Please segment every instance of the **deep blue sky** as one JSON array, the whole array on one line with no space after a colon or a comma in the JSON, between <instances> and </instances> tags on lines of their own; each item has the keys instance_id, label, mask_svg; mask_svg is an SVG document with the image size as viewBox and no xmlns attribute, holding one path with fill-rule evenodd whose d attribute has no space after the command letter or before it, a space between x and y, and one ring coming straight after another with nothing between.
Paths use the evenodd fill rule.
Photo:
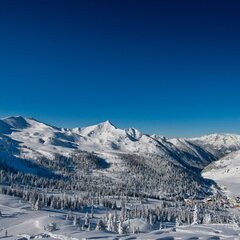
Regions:
<instances>
[{"instance_id":1,"label":"deep blue sky","mask_svg":"<svg viewBox=\"0 0 240 240\"><path fill-rule=\"evenodd\" d=\"M119 127L136 127L144 132L155 133L171 136L192 136L216 132L233 132L240 133L240 2L228 0L223 1L199 0L194 1L148 0L98 0L72 1L48 0L20 1L2 0L0 5L0 117L19 115L31 116L50 123L66 127L71 127L89 125L109 119Z\"/></svg>"}]
</instances>

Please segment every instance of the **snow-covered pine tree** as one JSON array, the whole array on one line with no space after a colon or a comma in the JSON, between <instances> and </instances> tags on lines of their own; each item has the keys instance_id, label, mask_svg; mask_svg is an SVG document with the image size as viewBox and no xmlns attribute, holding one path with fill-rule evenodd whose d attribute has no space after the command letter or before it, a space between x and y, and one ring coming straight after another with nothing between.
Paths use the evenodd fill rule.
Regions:
<instances>
[{"instance_id":1,"label":"snow-covered pine tree","mask_svg":"<svg viewBox=\"0 0 240 240\"><path fill-rule=\"evenodd\" d=\"M41 209L41 204L39 198L38 198L34 205L34 210L38 211L39 210Z\"/></svg>"},{"instance_id":2,"label":"snow-covered pine tree","mask_svg":"<svg viewBox=\"0 0 240 240\"><path fill-rule=\"evenodd\" d=\"M107 226L107 230L110 231L114 231L113 226L113 217L111 213L108 214Z\"/></svg>"},{"instance_id":3,"label":"snow-covered pine tree","mask_svg":"<svg viewBox=\"0 0 240 240\"><path fill-rule=\"evenodd\" d=\"M87 228L88 228L90 224L89 224L90 222L90 218L88 213L86 213L84 219L84 227Z\"/></svg>"},{"instance_id":4,"label":"snow-covered pine tree","mask_svg":"<svg viewBox=\"0 0 240 240\"><path fill-rule=\"evenodd\" d=\"M197 205L194 206L193 216L193 220L192 224L195 225L195 224L199 224L199 211Z\"/></svg>"},{"instance_id":5,"label":"snow-covered pine tree","mask_svg":"<svg viewBox=\"0 0 240 240\"><path fill-rule=\"evenodd\" d=\"M77 224L79 223L77 215L74 215L73 222L73 226L79 225Z\"/></svg>"},{"instance_id":6,"label":"snow-covered pine tree","mask_svg":"<svg viewBox=\"0 0 240 240\"><path fill-rule=\"evenodd\" d=\"M204 212L203 223L206 224L211 224L212 222L212 218L210 213L206 212L205 214Z\"/></svg>"},{"instance_id":7,"label":"snow-covered pine tree","mask_svg":"<svg viewBox=\"0 0 240 240\"><path fill-rule=\"evenodd\" d=\"M124 233L123 230L123 225L121 220L120 219L118 226L118 234L123 234Z\"/></svg>"}]
</instances>

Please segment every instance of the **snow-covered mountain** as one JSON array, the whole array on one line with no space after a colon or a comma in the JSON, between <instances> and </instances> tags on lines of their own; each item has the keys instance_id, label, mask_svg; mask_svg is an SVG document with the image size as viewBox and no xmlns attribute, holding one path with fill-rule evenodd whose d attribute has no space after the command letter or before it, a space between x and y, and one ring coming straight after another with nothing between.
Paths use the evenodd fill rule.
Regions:
<instances>
[{"instance_id":1,"label":"snow-covered mountain","mask_svg":"<svg viewBox=\"0 0 240 240\"><path fill-rule=\"evenodd\" d=\"M83 128L76 128L70 129L64 128L60 128L44 123L32 118L28 118L20 116L4 118L0 120L1 152L5 151L15 156L33 159L40 156L50 157L56 153L61 154L66 156L76 149L98 152L119 152L139 154L155 154L163 157L176 159L185 164L201 169L213 161L225 155L230 152L240 149L240 135L227 134L223 135L210 135L198 138L186 139L181 138L169 139L155 135L150 136L142 133L136 129L132 128L123 130L116 127L108 121L95 125ZM5 143L10 141L14 141L14 144Z\"/></svg>"},{"instance_id":2,"label":"snow-covered mountain","mask_svg":"<svg viewBox=\"0 0 240 240\"><path fill-rule=\"evenodd\" d=\"M190 139L190 141L202 147L210 152L214 155L218 157L222 157L227 154L240 149L240 135L234 134L213 134L209 135L203 136L199 138L194 138Z\"/></svg>"},{"instance_id":3,"label":"snow-covered mountain","mask_svg":"<svg viewBox=\"0 0 240 240\"><path fill-rule=\"evenodd\" d=\"M9 139L15 143L13 148L1 140L2 152L8 152L12 156L28 159L35 159L42 156L50 158L55 154L58 154L67 156L77 149L98 152L119 152L139 154L155 154L168 159L175 159L185 166L189 166L201 169L215 159L214 155L204 149L200 144L198 145L185 139L171 139L169 140L164 137L159 137L155 135L150 136L142 133L136 129L132 128L123 130L116 127L108 121L95 125L83 128L78 128L68 129L55 127L32 118L27 118L20 116L10 117L0 120L0 133L2 138Z\"/></svg>"},{"instance_id":4,"label":"snow-covered mountain","mask_svg":"<svg viewBox=\"0 0 240 240\"><path fill-rule=\"evenodd\" d=\"M171 144L165 141L153 138L147 135L143 134L137 130L132 128L124 130L116 128L115 126L108 121L95 125L83 128L74 128L72 129L60 128L46 124L32 118L27 118L20 116L15 117L11 117L0 120L0 133L3 138L9 138L17 142L20 157L33 159L42 155L47 157L51 157L51 155L56 153L66 155L70 154L73 150L78 149L92 151L107 152L116 151L120 152L143 153L159 154L163 155L168 154L171 150ZM5 145L5 151L11 152L15 150L3 143L2 144L2 152ZM13 155L17 155L14 151Z\"/></svg>"},{"instance_id":5,"label":"snow-covered mountain","mask_svg":"<svg viewBox=\"0 0 240 240\"><path fill-rule=\"evenodd\" d=\"M162 144L162 142L138 131L137 129L131 128L123 130L115 127L111 122L108 121L95 125L83 128L76 128L69 130L70 132L79 135L78 142L80 149L95 151L117 151L121 152L142 153L167 154L170 148L169 144Z\"/></svg>"},{"instance_id":6,"label":"snow-covered mountain","mask_svg":"<svg viewBox=\"0 0 240 240\"><path fill-rule=\"evenodd\" d=\"M118 128L108 121L95 125L87 127L70 129L57 127L44 123L32 118L28 118L19 116L5 118L0 120L0 157L10 165L20 165L21 160L29 160L33 161L42 157L52 159L56 154L65 156L69 156L73 153L78 150L93 152L104 158L110 163L119 164L118 154L133 154L141 156L152 156L172 162L174 164L191 171L200 173L201 170L209 166L205 172L211 167L210 175L215 170L221 173L218 162L211 163L223 157L224 165L227 169L222 172L228 172L228 177L230 177L238 171L238 160L230 161L232 159L239 159L237 150L240 150L240 135L228 134L216 134L205 136L198 138L182 138L168 139L162 136L144 134L134 128L122 129Z\"/></svg>"},{"instance_id":7,"label":"snow-covered mountain","mask_svg":"<svg viewBox=\"0 0 240 240\"><path fill-rule=\"evenodd\" d=\"M187 164L196 168L202 169L216 159L216 156L199 144L197 144L193 141L190 140L192 139L177 138L173 138L175 139L169 139L168 141L172 143L182 154L181 154L180 158L186 162L187 162Z\"/></svg>"}]
</instances>

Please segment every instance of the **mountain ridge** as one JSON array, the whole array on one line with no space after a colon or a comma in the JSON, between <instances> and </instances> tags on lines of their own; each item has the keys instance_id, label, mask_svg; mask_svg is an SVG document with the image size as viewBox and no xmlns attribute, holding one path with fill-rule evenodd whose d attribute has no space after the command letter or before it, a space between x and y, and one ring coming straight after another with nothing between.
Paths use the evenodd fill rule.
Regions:
<instances>
[{"instance_id":1,"label":"mountain ridge","mask_svg":"<svg viewBox=\"0 0 240 240\"><path fill-rule=\"evenodd\" d=\"M192 174L200 174L203 169L212 164L217 161L231 153L240 150L240 135L234 134L215 134L207 135L197 138L167 138L163 136L145 134L134 128L122 129L118 128L109 121L105 121L91 126L75 128L60 128L40 121L34 118L29 118L21 116L3 118L0 121L0 158L6 158L10 166L13 161L10 159L29 160L36 162L37 159L44 158L53 159L57 155L69 157L77 151L82 151L93 152L98 155L105 158L113 170L122 165L122 161L118 154L121 153L127 155L137 155L141 157L147 157L159 159L170 162L177 166L192 172Z\"/></svg>"},{"instance_id":2,"label":"mountain ridge","mask_svg":"<svg viewBox=\"0 0 240 240\"><path fill-rule=\"evenodd\" d=\"M240 150L240 135L234 134L213 134L207 135L197 138L167 138L163 136L145 134L134 128L121 129L117 127L108 120L91 126L74 128L61 128L45 123L34 118L29 118L21 116L11 116L0 120L0 134L4 134L12 137L13 139L23 141L29 137L31 141L39 141L39 144L49 143L55 139L59 140L61 143L78 144L80 148L86 150L93 148L106 151L117 150L125 152L130 152L162 154L169 150L186 152L197 158L206 158L206 153L212 157L219 158L232 151ZM59 144L55 143L53 144L57 146ZM20 132L24 133L26 134L20 134Z\"/></svg>"}]
</instances>

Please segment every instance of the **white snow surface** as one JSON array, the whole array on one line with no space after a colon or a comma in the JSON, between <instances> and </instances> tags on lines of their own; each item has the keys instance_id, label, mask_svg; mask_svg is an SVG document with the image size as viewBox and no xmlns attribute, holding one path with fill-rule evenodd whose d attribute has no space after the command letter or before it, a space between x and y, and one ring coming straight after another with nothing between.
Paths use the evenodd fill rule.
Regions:
<instances>
[{"instance_id":1,"label":"white snow surface","mask_svg":"<svg viewBox=\"0 0 240 240\"><path fill-rule=\"evenodd\" d=\"M159 230L153 230L151 225L147 223L142 219L132 219L130 222L131 229L135 226L141 232L136 234L131 233L120 235L116 233L104 230L100 231L94 230L97 220L105 214L105 210L98 209L94 219L91 219L92 226L91 231L83 230L79 229L77 226L73 226L72 220L66 220L67 211L61 210L55 210L47 208L37 211L32 210L30 204L16 197L3 195L0 194L0 208L2 215L0 218L0 239L13 240L27 239L60 240L76 240L91 239L128 240L132 239L145 240L156 240L160 239L164 240L185 239L199 239L204 240L217 239L240 240L240 231L239 227L230 224L228 225L221 224L197 225L190 225L180 226L176 228L170 227ZM44 231L44 226L52 223L56 223L57 230L53 232ZM84 213L78 212L72 212L73 215L79 215L83 224Z\"/></svg>"},{"instance_id":2,"label":"white snow surface","mask_svg":"<svg viewBox=\"0 0 240 240\"><path fill-rule=\"evenodd\" d=\"M229 154L217 161L211 164L204 170L202 175L207 178L213 179L215 181L221 186L226 188L228 194L233 195L239 195L240 197L240 151L236 151Z\"/></svg>"}]
</instances>

